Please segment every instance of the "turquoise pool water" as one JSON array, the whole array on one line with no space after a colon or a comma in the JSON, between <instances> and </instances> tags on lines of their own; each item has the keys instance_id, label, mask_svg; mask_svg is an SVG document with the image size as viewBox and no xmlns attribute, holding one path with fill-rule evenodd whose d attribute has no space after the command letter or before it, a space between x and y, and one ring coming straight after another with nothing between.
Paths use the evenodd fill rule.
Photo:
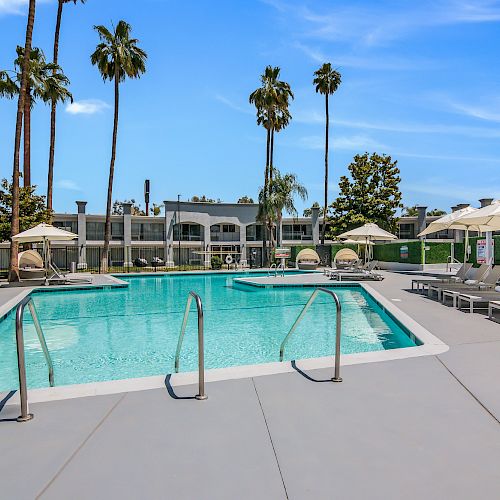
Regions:
<instances>
[{"instance_id":1,"label":"turquoise pool water","mask_svg":"<svg viewBox=\"0 0 500 500\"><path fill-rule=\"evenodd\" d=\"M205 359L207 368L225 367L279 361L279 345L312 292L311 288L288 288L262 289L250 287L233 286L233 278L243 275L208 274L204 275L172 275L123 278L131 284L125 288L34 293L33 297L54 363L56 385L72 384L158 375L172 372L177 341L188 292L193 289L202 297L205 314ZM342 352L346 354L416 346L398 323L382 310L374 300L358 286L335 289L343 306L343 327ZM334 351L335 331L335 313L331 298L319 296L288 343L284 358L291 360L331 355ZM0 391L18 388L14 325L11 314L0 323ZM46 364L27 308L25 322L25 342L28 384L30 388L48 386ZM181 371L195 370L197 366L196 314L193 302L181 358Z\"/></svg>"}]
</instances>

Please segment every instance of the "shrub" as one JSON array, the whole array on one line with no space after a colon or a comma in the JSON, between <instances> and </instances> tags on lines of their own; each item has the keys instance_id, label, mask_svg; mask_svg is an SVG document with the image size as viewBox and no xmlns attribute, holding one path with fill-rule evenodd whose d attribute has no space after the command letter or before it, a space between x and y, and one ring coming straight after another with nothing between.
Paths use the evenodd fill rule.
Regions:
<instances>
[{"instance_id":1,"label":"shrub","mask_svg":"<svg viewBox=\"0 0 500 500\"><path fill-rule=\"evenodd\" d=\"M211 268L215 270L221 269L223 262L220 256L212 256L211 261Z\"/></svg>"}]
</instances>

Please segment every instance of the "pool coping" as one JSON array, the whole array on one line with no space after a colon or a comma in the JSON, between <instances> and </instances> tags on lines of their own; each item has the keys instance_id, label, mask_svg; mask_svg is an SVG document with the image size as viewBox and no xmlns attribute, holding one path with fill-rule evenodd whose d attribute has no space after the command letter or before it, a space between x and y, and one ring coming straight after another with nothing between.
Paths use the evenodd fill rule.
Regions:
<instances>
[{"instance_id":1,"label":"pool coping","mask_svg":"<svg viewBox=\"0 0 500 500\"><path fill-rule=\"evenodd\" d=\"M342 287L362 287L381 308L392 316L422 342L422 345L386 350L341 355L341 366L406 359L416 357L441 354L449 350L449 346L435 336L384 296L366 283L353 281L348 283L338 284L319 283L266 285L266 287L308 287L312 288L323 287L329 288ZM134 378L33 389L28 389L28 398L31 403L45 402L76 398L166 388L166 376L171 375L169 382L172 387L196 384L198 380L198 371ZM205 370L205 382L212 382L295 372L292 361L272 362L253 365L245 365ZM334 367L334 356L294 360L303 369L309 370ZM11 309L27 295L38 288L46 289L44 286L24 291L12 299L7 303L13 303ZM19 404L18 390L6 403L8 405ZM0 397L5 397L9 391L2 391ZM91 285L86 288L96 288ZM65 290L72 290L68 286ZM126 283L118 279L122 283Z\"/></svg>"}]
</instances>

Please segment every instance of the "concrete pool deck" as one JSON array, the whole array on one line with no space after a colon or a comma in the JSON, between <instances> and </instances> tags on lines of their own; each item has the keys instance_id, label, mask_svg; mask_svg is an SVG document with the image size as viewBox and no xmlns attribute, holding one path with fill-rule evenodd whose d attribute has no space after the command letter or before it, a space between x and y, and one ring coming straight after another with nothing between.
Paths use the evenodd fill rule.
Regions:
<instances>
[{"instance_id":1,"label":"concrete pool deck","mask_svg":"<svg viewBox=\"0 0 500 500\"><path fill-rule=\"evenodd\" d=\"M35 419L25 425L10 421L20 413L17 405L0 404L0 465L2 473L2 497L19 499L116 498L226 499L329 499L333 498L428 499L498 499L500 487L500 326L482 315L459 312L410 291L412 276L384 272L385 280L369 284L451 348L448 352L415 358L342 367L343 384L325 383L332 375L331 369L307 371L289 373L207 383L208 401L200 402L189 398L196 393L196 386L186 386L32 404ZM5 300L0 289L0 303Z\"/></svg>"}]
</instances>

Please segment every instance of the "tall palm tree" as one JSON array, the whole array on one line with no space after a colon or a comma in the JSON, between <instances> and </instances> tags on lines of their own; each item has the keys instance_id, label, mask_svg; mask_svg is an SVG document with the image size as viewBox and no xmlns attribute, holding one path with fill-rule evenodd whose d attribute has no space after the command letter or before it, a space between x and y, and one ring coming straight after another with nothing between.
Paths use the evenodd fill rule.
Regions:
<instances>
[{"instance_id":1,"label":"tall palm tree","mask_svg":"<svg viewBox=\"0 0 500 500\"><path fill-rule=\"evenodd\" d=\"M28 78L28 61L32 45L32 36L35 19L36 4L36 0L29 0L28 16L25 39L24 58L22 66L21 79L16 118L16 123L14 147L13 172L12 181L12 202L11 225L11 237L19 234L20 216L19 169L21 133L23 114ZM9 274L9 281L19 281L18 260L18 243L11 239Z\"/></svg>"},{"instance_id":2,"label":"tall palm tree","mask_svg":"<svg viewBox=\"0 0 500 500\"><path fill-rule=\"evenodd\" d=\"M269 188L269 184L272 177L272 173L274 145L274 132L279 131L288 125L291 118L288 108L290 99L294 98L290 85L286 82L279 80L280 68L278 67L267 66L261 78L261 86L249 95L249 102L255 105L257 113L257 124L263 126L266 130L266 164L264 180L264 185L261 202L266 205ZM266 231L264 229L263 250L264 264L268 263ZM266 213L265 207L263 207L261 215ZM271 221L268 221L268 226L272 226Z\"/></svg>"},{"instance_id":3,"label":"tall palm tree","mask_svg":"<svg viewBox=\"0 0 500 500\"><path fill-rule=\"evenodd\" d=\"M314 74L315 77L313 83L316 87L316 92L325 95L325 108L326 116L325 139L325 168L324 191L324 212L321 239L321 244L324 245L326 228L326 218L328 203L328 178L329 174L328 169L329 139L329 96L334 94L340 85L341 83L341 74L336 70L332 69L331 63L324 63Z\"/></svg>"},{"instance_id":4,"label":"tall palm tree","mask_svg":"<svg viewBox=\"0 0 500 500\"><path fill-rule=\"evenodd\" d=\"M107 200L104 245L101 261L101 272L108 272L108 262L109 244L111 232L111 223L112 193L115 162L118 125L119 97L119 84L127 78L139 78L146 70L145 64L147 57L147 53L137 46L138 40L130 37L131 33L131 26L122 19L112 33L103 25L93 27L98 33L101 42L97 46L95 51L91 56L91 63L97 66L104 81L109 80L114 82L114 120Z\"/></svg>"},{"instance_id":5,"label":"tall palm tree","mask_svg":"<svg viewBox=\"0 0 500 500\"><path fill-rule=\"evenodd\" d=\"M60 101L72 100L72 96L66 87L69 85L69 80L64 74L59 66L52 63L47 63L43 51L38 48L32 48L30 54L28 72L28 79L23 113L24 125L24 154L23 177L25 187L31 185L31 150L30 146L31 130L31 111L37 99L47 102L53 99ZM17 81L20 82L21 78L21 72L24 56L24 49L18 45L17 50L18 56L14 63L17 71Z\"/></svg>"},{"instance_id":6,"label":"tall palm tree","mask_svg":"<svg viewBox=\"0 0 500 500\"><path fill-rule=\"evenodd\" d=\"M296 218L298 214L295 204L295 197L299 196L304 202L308 196L307 189L298 180L296 174L288 173L283 175L275 168L273 174L273 179L270 184L269 204L274 212L278 227L278 246L282 246L282 230L283 210Z\"/></svg>"},{"instance_id":7,"label":"tall palm tree","mask_svg":"<svg viewBox=\"0 0 500 500\"><path fill-rule=\"evenodd\" d=\"M47 194L47 208L52 211L53 199L53 176L55 152L56 128L56 114L57 104L60 99L55 98L51 100L51 111L50 134L49 162L48 169ZM83 4L87 0L58 0L58 7L56 21L53 51L53 64L58 65L59 42L63 8L66 3L73 2L75 5L79 1Z\"/></svg>"},{"instance_id":8,"label":"tall palm tree","mask_svg":"<svg viewBox=\"0 0 500 500\"><path fill-rule=\"evenodd\" d=\"M6 98L13 99L14 95L18 94L18 89L16 84L14 80L10 76L8 72L3 70L4 71L0 71L0 98Z\"/></svg>"}]
</instances>

